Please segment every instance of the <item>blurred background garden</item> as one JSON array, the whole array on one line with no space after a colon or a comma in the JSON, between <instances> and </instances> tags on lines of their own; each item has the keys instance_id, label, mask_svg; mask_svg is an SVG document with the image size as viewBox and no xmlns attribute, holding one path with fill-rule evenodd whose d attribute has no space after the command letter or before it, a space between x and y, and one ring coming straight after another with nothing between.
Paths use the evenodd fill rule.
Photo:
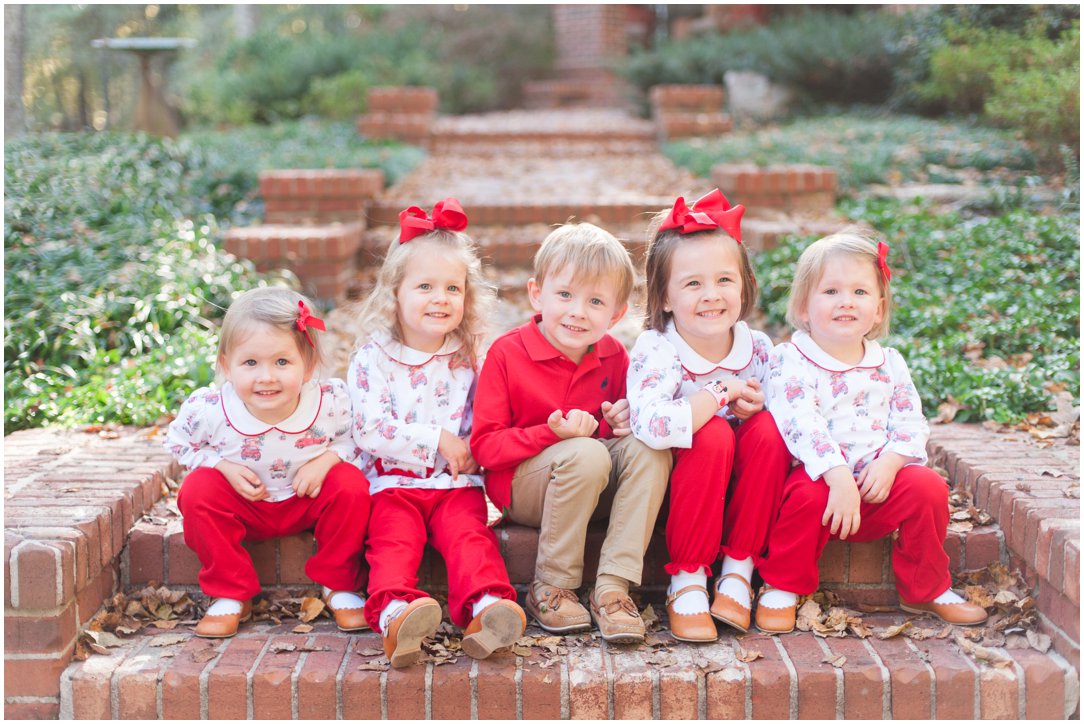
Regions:
<instances>
[{"instance_id":1,"label":"blurred background garden","mask_svg":"<svg viewBox=\"0 0 1084 724\"><path fill-rule=\"evenodd\" d=\"M531 108L530 88L559 76L561 47L551 5L415 5L5 5L5 433L45 425L153 424L171 414L189 392L212 381L216 327L233 293L281 278L296 284L288 271L269 276L222 250L225 231L263 217L257 177L265 169L380 168L390 186L426 159L426 145L367 137L357 128L370 88L425 85L438 91L442 116ZM672 162L704 178L715 163L815 163L837 169L840 215L882 231L893 248L897 306L890 340L912 365L928 415L961 421L1036 422L1057 409L1079 405L1079 5L810 6L629 5L623 48L606 62L624 107L633 115L648 116L651 87L679 82L730 86L732 78L752 76L774 92L774 106L736 119L730 132L667 140L660 149ZM151 69L180 131L172 137L133 131L141 88L140 66L132 54L91 44L104 38L191 38L195 45L159 57ZM789 237L756 258L764 325L779 340L792 264L810 237ZM885 193L884 188L946 188L983 189L943 199Z\"/></svg>"}]
</instances>

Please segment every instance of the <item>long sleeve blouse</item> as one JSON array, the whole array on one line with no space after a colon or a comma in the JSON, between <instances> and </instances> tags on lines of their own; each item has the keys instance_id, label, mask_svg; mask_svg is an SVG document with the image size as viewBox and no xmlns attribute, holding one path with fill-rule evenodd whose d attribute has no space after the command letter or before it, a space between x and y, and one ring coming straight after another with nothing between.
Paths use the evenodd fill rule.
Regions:
<instances>
[{"instance_id":1,"label":"long sleeve blouse","mask_svg":"<svg viewBox=\"0 0 1084 724\"><path fill-rule=\"evenodd\" d=\"M482 476L461 474L453 481L447 461L438 451L441 431L445 430L461 438L469 436L472 425L472 406L476 377L475 369L458 354L461 344L449 340L437 353L428 353L402 345L383 332L374 335L352 357L347 376L354 413L353 439L362 452L360 466L369 481L371 494L394 488L446 489L482 486Z\"/></svg>"},{"instance_id":2,"label":"long sleeve blouse","mask_svg":"<svg viewBox=\"0 0 1084 724\"><path fill-rule=\"evenodd\" d=\"M193 393L183 404L167 431L164 447L186 468L213 467L222 460L246 466L257 475L269 493L268 501L277 502L293 496L292 482L298 468L331 449L345 462L353 462L359 454L351 436L351 406L345 383L337 378L321 381L311 380L303 385L298 406L288 418L273 426L263 422L250 413L229 381L220 389L202 388Z\"/></svg>"},{"instance_id":3,"label":"long sleeve blouse","mask_svg":"<svg viewBox=\"0 0 1084 724\"><path fill-rule=\"evenodd\" d=\"M685 342L671 320L663 333L647 329L638 338L632 350L627 381L627 389L633 435L650 447L657 449L688 448L692 445L692 410L687 398L711 382L726 378L756 379L764 383L767 377L769 355L772 349L771 340L762 332L750 329L746 323L740 321L733 327L734 339L730 353L721 361L713 362L702 357ZM725 405L717 414L726 417L733 417Z\"/></svg>"},{"instance_id":4,"label":"long sleeve blouse","mask_svg":"<svg viewBox=\"0 0 1084 724\"><path fill-rule=\"evenodd\" d=\"M811 479L816 479L833 467L847 466L854 476L883 452L894 452L914 460L913 464L923 464L927 461L926 446L929 430L918 393L912 382L906 363L898 351L866 340L864 357L856 366L842 362L820 348L806 332L797 331L789 343L780 344L772 355L766 392L767 404L792 455L804 464Z\"/></svg>"}]
</instances>

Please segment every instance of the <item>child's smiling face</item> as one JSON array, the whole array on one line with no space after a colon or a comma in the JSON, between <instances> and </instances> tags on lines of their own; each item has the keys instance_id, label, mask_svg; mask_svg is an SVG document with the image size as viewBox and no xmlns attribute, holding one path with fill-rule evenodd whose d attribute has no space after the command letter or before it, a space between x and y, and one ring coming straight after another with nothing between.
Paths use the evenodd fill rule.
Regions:
<instances>
[{"instance_id":1,"label":"child's smiling face","mask_svg":"<svg viewBox=\"0 0 1084 724\"><path fill-rule=\"evenodd\" d=\"M570 266L563 270L547 275L539 286L533 278L528 281L528 293L532 308L543 316L539 328L544 337L559 351L578 364L583 358L590 346L599 342L609 329L621 319L627 309L627 303L618 301L618 281L607 275L588 280L576 279L576 269Z\"/></svg>"},{"instance_id":2,"label":"child's smiling face","mask_svg":"<svg viewBox=\"0 0 1084 724\"><path fill-rule=\"evenodd\" d=\"M735 242L720 235L711 235L684 240L673 249L663 310L671 313L676 330L690 347L706 359L717 362L726 357L732 345L732 328L740 320L742 309L742 260Z\"/></svg>"},{"instance_id":3,"label":"child's smiling face","mask_svg":"<svg viewBox=\"0 0 1084 724\"><path fill-rule=\"evenodd\" d=\"M810 337L825 351L844 361L851 361L856 357L860 359L864 349L863 339L884 318L885 300L881 293L877 269L866 260L840 255L829 259L819 280L810 290L801 319L809 328Z\"/></svg>"},{"instance_id":4,"label":"child's smiling face","mask_svg":"<svg viewBox=\"0 0 1084 724\"><path fill-rule=\"evenodd\" d=\"M467 269L462 260L454 253L441 247L431 244L426 246L423 253L413 253L406 262L403 278L396 292L401 342L411 348L426 352L437 352L444 343L446 336L458 328L464 317Z\"/></svg>"},{"instance_id":5,"label":"child's smiling face","mask_svg":"<svg viewBox=\"0 0 1084 724\"><path fill-rule=\"evenodd\" d=\"M298 349L297 335L265 323L254 323L245 335L239 335L231 350L219 360L226 378L231 384L249 412L259 420L268 424L277 424L289 417L297 407L303 384L311 379L313 371Z\"/></svg>"}]
</instances>

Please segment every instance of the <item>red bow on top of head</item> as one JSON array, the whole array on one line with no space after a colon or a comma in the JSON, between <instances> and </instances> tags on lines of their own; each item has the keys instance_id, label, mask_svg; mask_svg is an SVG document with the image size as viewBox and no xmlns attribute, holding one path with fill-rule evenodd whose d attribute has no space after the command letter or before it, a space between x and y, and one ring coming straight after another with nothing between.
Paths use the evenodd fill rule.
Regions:
<instances>
[{"instance_id":1,"label":"red bow on top of head","mask_svg":"<svg viewBox=\"0 0 1084 724\"><path fill-rule=\"evenodd\" d=\"M304 333L307 340L314 349L316 347L308 333L308 326L322 331L326 331L326 326L322 319L316 317L311 314L303 301L298 301L299 310L296 321L297 328Z\"/></svg>"},{"instance_id":2,"label":"red bow on top of head","mask_svg":"<svg viewBox=\"0 0 1084 724\"><path fill-rule=\"evenodd\" d=\"M676 229L683 234L718 228L723 230L741 244L740 222L745 208L741 205L731 206L719 189L715 189L696 201L691 208L687 207L683 197L678 197L671 211L660 226L660 230Z\"/></svg>"},{"instance_id":3,"label":"red bow on top of head","mask_svg":"<svg viewBox=\"0 0 1084 724\"><path fill-rule=\"evenodd\" d=\"M424 210L416 206L409 207L400 213L400 232L399 243L405 243L417 236L438 228L454 231L462 231L468 226L468 220L466 215L456 198L449 198L437 203L433 208L432 216L427 216Z\"/></svg>"},{"instance_id":4,"label":"red bow on top of head","mask_svg":"<svg viewBox=\"0 0 1084 724\"><path fill-rule=\"evenodd\" d=\"M889 249L888 245L886 243L879 241L878 244L878 266L885 279L886 285L891 281L891 271L887 262L887 257Z\"/></svg>"}]
</instances>

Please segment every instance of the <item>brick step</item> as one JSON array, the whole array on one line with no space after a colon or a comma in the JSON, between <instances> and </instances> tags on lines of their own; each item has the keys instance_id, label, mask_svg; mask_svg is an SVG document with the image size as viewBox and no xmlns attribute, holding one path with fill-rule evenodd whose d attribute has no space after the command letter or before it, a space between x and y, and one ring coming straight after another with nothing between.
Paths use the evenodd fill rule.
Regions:
<instances>
[{"instance_id":1,"label":"brick step","mask_svg":"<svg viewBox=\"0 0 1084 724\"><path fill-rule=\"evenodd\" d=\"M458 196L451 190L446 194L460 199L473 225L492 225L521 226L535 224L551 225L564 223L569 220L589 221L598 225L632 225L640 221L646 225L650 215L672 204L673 198L645 195L619 200L602 200L589 203L573 198L573 192L564 199L544 199L536 203L519 202L471 203ZM369 223L375 225L398 225L398 214L405 208L417 204L417 200L403 196L386 195L372 205L369 211Z\"/></svg>"},{"instance_id":2,"label":"brick step","mask_svg":"<svg viewBox=\"0 0 1084 724\"><path fill-rule=\"evenodd\" d=\"M459 157L465 156L498 159L530 157L590 158L616 155L621 156L658 153L658 144L654 137L647 139L638 133L632 136L569 135L546 137L533 134L520 134L511 133L498 135L484 134L431 134L426 142L426 148L432 156Z\"/></svg>"},{"instance_id":3,"label":"brick step","mask_svg":"<svg viewBox=\"0 0 1084 724\"><path fill-rule=\"evenodd\" d=\"M199 560L184 543L181 519L154 522L144 519L134 525L121 567L123 588L141 588L151 582L198 593ZM890 539L864 543L829 542L820 561L821 589L830 591L850 605L890 606L898 603L890 559ZM312 585L304 570L304 564L315 551L313 535L309 532L246 545L263 587L297 588ZM1005 562L1002 532L994 525L986 525L964 533L950 532L944 546L950 558L950 571L954 576L966 570L981 569L996 561ZM512 585L524 592L533 578L538 538L538 529L512 524L503 524L494 528ZM662 594L670 580L663 567L669 560L662 531L655 531L645 557L642 590L649 595ZM447 580L443 559L428 546L418 573L420 589L437 593L447 593ZM589 528L585 552L584 582L593 582L605 530L605 522L596 522ZM160 504L153 513L166 513Z\"/></svg>"},{"instance_id":4,"label":"brick step","mask_svg":"<svg viewBox=\"0 0 1084 724\"><path fill-rule=\"evenodd\" d=\"M1071 716L1079 702L1077 673L1059 654L1008 649L1009 665L998 668L968 658L950 638L820 638L808 632L774 637L725 629L716 643L700 645L677 642L665 631L650 634L646 645L609 645L591 634L563 637L561 654L547 652L541 630L532 624L518 653L506 649L478 662L462 655L428 659L406 670L387 669L377 633L344 634L323 618L307 634L290 633L295 624L246 623L237 637L222 641L195 638L187 625L168 632L135 634L123 646L72 664L62 675L59 716L78 719L656 719L697 718L842 719L1062 719ZM873 614L863 620L877 632L906 621L903 615ZM912 625L934 634L942 627L930 619L916 619ZM448 650L454 652L459 634L448 626Z\"/></svg>"}]
</instances>

